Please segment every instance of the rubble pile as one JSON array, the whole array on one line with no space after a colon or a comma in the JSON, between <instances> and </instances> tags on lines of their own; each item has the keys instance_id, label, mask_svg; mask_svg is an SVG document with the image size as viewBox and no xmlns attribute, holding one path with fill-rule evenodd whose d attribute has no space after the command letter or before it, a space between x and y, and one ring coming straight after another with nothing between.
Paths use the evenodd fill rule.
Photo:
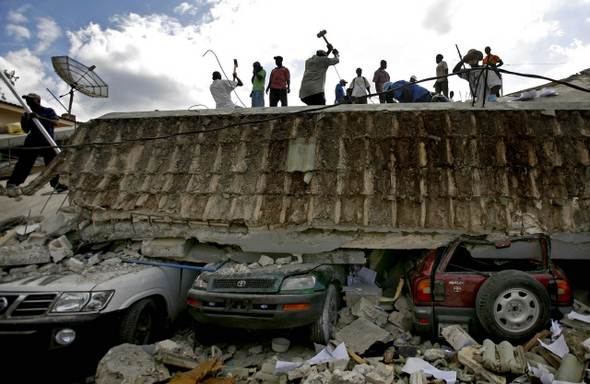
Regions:
<instances>
[{"instance_id":1,"label":"rubble pile","mask_svg":"<svg viewBox=\"0 0 590 384\"><path fill-rule=\"evenodd\" d=\"M110 250L104 251L106 244L98 244L88 247L84 253L77 253L67 236L71 231L75 229L78 216L61 213L48 219L35 223L33 219L27 224L14 227L6 232L0 240L0 282L8 282L20 278L53 275L82 275L105 272L126 272L144 269L150 267L146 265L135 264L136 262L157 263L159 259L144 257L141 253L142 241L118 241L113 245L109 243Z\"/></svg>"},{"instance_id":2,"label":"rubble pile","mask_svg":"<svg viewBox=\"0 0 590 384\"><path fill-rule=\"evenodd\" d=\"M442 332L443 339L433 342L411 334L411 324L396 321L399 315L389 316L367 296L346 301L348 305L341 310L337 325L333 331L333 339L328 346L315 345L315 351L295 343L288 351L276 353L267 342L241 351L236 345L204 345L199 342L198 332L191 330L150 346L121 345L110 350L100 363L96 378L96 384L132 382L176 382L177 375L207 362L216 361L222 363L212 375L216 378L246 384L295 382L305 384L354 384L485 383L501 384L512 383L579 383L584 381L590 357L590 308L576 300L576 311L560 321L554 321L550 330L544 330L523 345L514 345L507 341L496 342L485 338L481 344L458 325L445 327ZM394 303L395 311L404 319L411 310L411 300L402 294ZM147 357L150 373L129 372L129 366L142 365ZM141 351L141 360L133 358ZM195 384L200 381L182 381ZM106 380L116 376L117 380Z\"/></svg>"}]
</instances>

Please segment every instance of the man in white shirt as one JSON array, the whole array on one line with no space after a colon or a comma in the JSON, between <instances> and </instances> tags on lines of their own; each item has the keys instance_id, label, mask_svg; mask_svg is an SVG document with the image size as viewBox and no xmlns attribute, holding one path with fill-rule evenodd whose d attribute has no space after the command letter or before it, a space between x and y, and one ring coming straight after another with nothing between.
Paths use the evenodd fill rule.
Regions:
<instances>
[{"instance_id":1,"label":"man in white shirt","mask_svg":"<svg viewBox=\"0 0 590 384\"><path fill-rule=\"evenodd\" d=\"M471 49L453 69L453 73L456 73L460 77L468 81L470 85L470 89L472 96L477 102L486 101L494 102L497 101L496 95L500 88L502 83L498 76L493 70L481 67L479 63L483 58L483 54L479 51L475 49ZM468 70L462 70L461 66L465 63L468 63L472 69Z\"/></svg>"},{"instance_id":2,"label":"man in white shirt","mask_svg":"<svg viewBox=\"0 0 590 384\"><path fill-rule=\"evenodd\" d=\"M362 69L358 67L356 71L357 75L352 81L349 87L350 94L353 98L358 104L367 104L367 97L370 93L370 84L366 78L362 74Z\"/></svg>"},{"instance_id":3,"label":"man in white shirt","mask_svg":"<svg viewBox=\"0 0 590 384\"><path fill-rule=\"evenodd\" d=\"M238 78L236 73L233 73L233 81L227 80L222 80L221 74L216 70L213 74L213 82L210 86L210 90L213 97L216 103L216 108L242 108L234 104L231 99L231 92L237 87L243 85L242 81Z\"/></svg>"}]
</instances>

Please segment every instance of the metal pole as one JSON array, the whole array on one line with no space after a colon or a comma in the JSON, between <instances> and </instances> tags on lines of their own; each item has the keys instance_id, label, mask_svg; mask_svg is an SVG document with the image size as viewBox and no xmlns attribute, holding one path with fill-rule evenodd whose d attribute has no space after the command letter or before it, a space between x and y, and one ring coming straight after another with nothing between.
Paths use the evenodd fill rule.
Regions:
<instances>
[{"instance_id":1,"label":"metal pole","mask_svg":"<svg viewBox=\"0 0 590 384\"><path fill-rule=\"evenodd\" d=\"M5 75L3 70L0 70L0 74L3 80L7 85L10 89L15 97L20 103L27 113L32 114L32 112L29 107L22 99L18 94L13 86L9 80ZM61 150L57 146L57 145L53 139L48 133L37 118L34 118L33 120L35 124L40 131L49 143L53 148L57 154L61 154Z\"/></svg>"}]
</instances>

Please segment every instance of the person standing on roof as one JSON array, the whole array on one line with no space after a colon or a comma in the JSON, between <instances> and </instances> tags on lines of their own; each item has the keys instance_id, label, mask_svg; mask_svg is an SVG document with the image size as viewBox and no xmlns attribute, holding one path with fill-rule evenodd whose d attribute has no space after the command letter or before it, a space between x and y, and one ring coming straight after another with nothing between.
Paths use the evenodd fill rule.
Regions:
<instances>
[{"instance_id":1,"label":"person standing on roof","mask_svg":"<svg viewBox=\"0 0 590 384\"><path fill-rule=\"evenodd\" d=\"M413 74L410 78L410 83L416 83L417 81L417 77L414 75Z\"/></svg>"},{"instance_id":2,"label":"person standing on roof","mask_svg":"<svg viewBox=\"0 0 590 384\"><path fill-rule=\"evenodd\" d=\"M482 62L483 66L484 66L488 65L492 67L497 68L503 65L504 64L500 57L496 55L492 55L491 53L491 49L488 45L484 50L486 54ZM501 81L502 81L502 77L500 72L498 71L493 71L497 74ZM500 89L496 94L497 97L500 97Z\"/></svg>"},{"instance_id":3,"label":"person standing on roof","mask_svg":"<svg viewBox=\"0 0 590 384\"><path fill-rule=\"evenodd\" d=\"M279 101L281 102L281 106L288 106L287 94L290 93L290 73L288 69L282 65L283 61L283 57L279 56L274 57L277 66L271 72L268 85L265 92L268 94L270 89L269 102L270 107L276 107Z\"/></svg>"},{"instance_id":4,"label":"person standing on roof","mask_svg":"<svg viewBox=\"0 0 590 384\"><path fill-rule=\"evenodd\" d=\"M30 108L32 113L30 114L26 112L21 116L21 127L24 132L28 133L24 143L25 150L22 151L10 177L7 182L6 188L15 188L24 182L29 175L38 156L42 155L46 167L57 156L54 148L50 147L50 144L41 131L34 122L33 118L37 118L45 130L53 140L54 136L54 127L59 124L59 117L52 108L44 107L41 104L41 98L38 94L30 93L22 97ZM59 183L59 174L50 181L50 185L59 192L67 190L67 187Z\"/></svg>"},{"instance_id":5,"label":"person standing on roof","mask_svg":"<svg viewBox=\"0 0 590 384\"><path fill-rule=\"evenodd\" d=\"M251 94L252 102L252 107L264 107L264 88L266 76L266 72L260 64L259 62L253 62L253 75L252 80L253 86Z\"/></svg>"},{"instance_id":6,"label":"person standing on roof","mask_svg":"<svg viewBox=\"0 0 590 384\"><path fill-rule=\"evenodd\" d=\"M479 61L483 60L483 54L479 51L475 49L471 49L453 69L453 73L456 73L460 77L469 82L472 95L472 98L479 102L484 100L493 102L497 101L497 94L501 86L501 81L497 75L493 70L487 70L480 66ZM463 63L468 63L472 69L468 70L462 70Z\"/></svg>"},{"instance_id":7,"label":"person standing on roof","mask_svg":"<svg viewBox=\"0 0 590 384\"><path fill-rule=\"evenodd\" d=\"M330 44L328 44L328 51L319 50L310 58L306 60L304 73L299 94L300 99L307 105L325 105L326 101L324 91L327 70L329 66L337 64L339 61L338 51ZM334 55L333 59L328 57L332 51Z\"/></svg>"},{"instance_id":8,"label":"person standing on roof","mask_svg":"<svg viewBox=\"0 0 590 384\"><path fill-rule=\"evenodd\" d=\"M348 98L344 89L344 87L347 83L347 81L343 79L341 79L339 83L336 85L335 92L336 98L334 104L338 104L347 100L348 100Z\"/></svg>"},{"instance_id":9,"label":"person standing on roof","mask_svg":"<svg viewBox=\"0 0 590 384\"><path fill-rule=\"evenodd\" d=\"M227 80L222 80L220 72L216 71L212 74L213 82L210 86L210 91L216 103L216 108L242 108L232 102L231 97L231 92L239 86L243 86L242 82L234 71L233 76L233 81Z\"/></svg>"},{"instance_id":10,"label":"person standing on roof","mask_svg":"<svg viewBox=\"0 0 590 384\"><path fill-rule=\"evenodd\" d=\"M366 78L362 74L362 69L358 67L356 71L357 75L352 81L348 89L350 90L350 94L354 100L359 104L367 104L367 97L370 93L370 84Z\"/></svg>"},{"instance_id":11,"label":"person standing on roof","mask_svg":"<svg viewBox=\"0 0 590 384\"><path fill-rule=\"evenodd\" d=\"M375 88L377 93L379 93L379 99L380 103L386 103L386 98L384 93L383 95L383 86L385 83L390 81L390 77L388 73L385 69L387 68L387 63L385 60L381 60L380 66L374 73L373 80L372 80L375 84Z\"/></svg>"},{"instance_id":12,"label":"person standing on roof","mask_svg":"<svg viewBox=\"0 0 590 384\"><path fill-rule=\"evenodd\" d=\"M448 78L446 77L448 74L448 64L442 59L444 58L442 54L438 54L436 57L436 61L437 65L436 70L436 75L437 79L436 79L434 87L435 89L435 93L443 94L447 97L449 97L448 92Z\"/></svg>"}]
</instances>

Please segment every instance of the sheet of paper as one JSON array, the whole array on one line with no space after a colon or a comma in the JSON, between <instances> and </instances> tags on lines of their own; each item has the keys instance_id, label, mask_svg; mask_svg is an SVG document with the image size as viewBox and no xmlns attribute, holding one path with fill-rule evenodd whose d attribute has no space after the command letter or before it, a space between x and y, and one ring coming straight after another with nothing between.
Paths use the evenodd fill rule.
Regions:
<instances>
[{"instance_id":1,"label":"sheet of paper","mask_svg":"<svg viewBox=\"0 0 590 384\"><path fill-rule=\"evenodd\" d=\"M303 366L304 362L299 362L295 363L291 362L277 361L273 375L278 375L276 374L288 372Z\"/></svg>"},{"instance_id":2,"label":"sheet of paper","mask_svg":"<svg viewBox=\"0 0 590 384\"><path fill-rule=\"evenodd\" d=\"M409 358L406 363L402 369L402 373L403 372L410 374L419 370L423 370L427 377L433 376L437 379L445 380L447 384L455 384L457 376L457 372L453 371L443 371L436 368L431 365L425 361L421 359L417 358Z\"/></svg>"},{"instance_id":3,"label":"sheet of paper","mask_svg":"<svg viewBox=\"0 0 590 384\"><path fill-rule=\"evenodd\" d=\"M558 94L552 89L547 88L543 88L541 92L540 97L553 96L557 96Z\"/></svg>"},{"instance_id":4,"label":"sheet of paper","mask_svg":"<svg viewBox=\"0 0 590 384\"><path fill-rule=\"evenodd\" d=\"M590 315L582 315L576 312L572 311L567 315L568 319L573 320L579 320L588 323L590 323Z\"/></svg>"},{"instance_id":5,"label":"sheet of paper","mask_svg":"<svg viewBox=\"0 0 590 384\"><path fill-rule=\"evenodd\" d=\"M563 335L561 335L557 340L550 344L546 344L542 341L539 339L537 339L543 347L550 351L561 358L563 358L568 352L569 354L569 348L566 343Z\"/></svg>"},{"instance_id":6,"label":"sheet of paper","mask_svg":"<svg viewBox=\"0 0 590 384\"><path fill-rule=\"evenodd\" d=\"M563 327L560 325L558 321L552 320L551 321L552 326L551 324L550 330L552 333L552 338L557 338L561 333L563 331Z\"/></svg>"},{"instance_id":7,"label":"sheet of paper","mask_svg":"<svg viewBox=\"0 0 590 384\"><path fill-rule=\"evenodd\" d=\"M315 356L309 360L309 364L313 366L314 365L321 363L332 361L332 360L347 359L349 358L348 353L346 349L345 343L343 341L334 351L329 347L327 347L321 351Z\"/></svg>"}]
</instances>

